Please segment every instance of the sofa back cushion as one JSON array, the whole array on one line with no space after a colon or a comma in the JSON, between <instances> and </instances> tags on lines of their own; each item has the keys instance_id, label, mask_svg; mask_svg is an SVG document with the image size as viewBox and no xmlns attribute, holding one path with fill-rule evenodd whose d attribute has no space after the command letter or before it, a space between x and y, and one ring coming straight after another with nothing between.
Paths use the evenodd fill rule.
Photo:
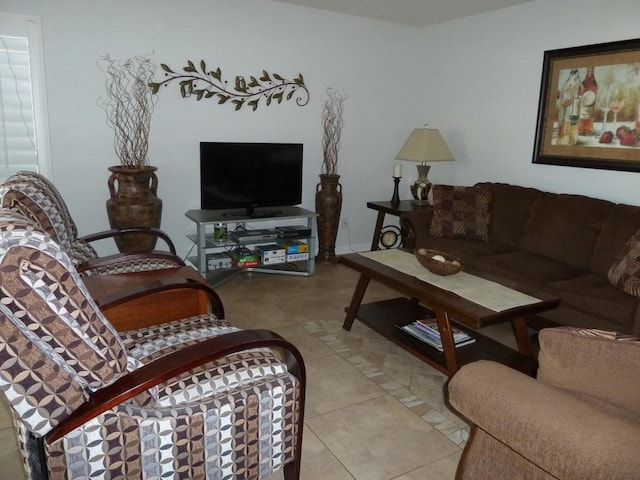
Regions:
<instances>
[{"instance_id":1,"label":"sofa back cushion","mask_svg":"<svg viewBox=\"0 0 640 480\"><path fill-rule=\"evenodd\" d=\"M589 267L593 251L605 219L609 214L614 206L611 202L579 195L544 193L533 203L530 217L525 225L519 247L524 250L548 257L587 270Z\"/></svg>"},{"instance_id":2,"label":"sofa back cushion","mask_svg":"<svg viewBox=\"0 0 640 480\"><path fill-rule=\"evenodd\" d=\"M561 327L542 330L539 335L540 345L538 379L548 384L590 397L596 400L624 408L636 414L640 414L640 377L637 372L640 361L640 339L601 330Z\"/></svg>"},{"instance_id":3,"label":"sofa back cushion","mask_svg":"<svg viewBox=\"0 0 640 480\"><path fill-rule=\"evenodd\" d=\"M603 223L602 228L595 245L590 265L590 271L602 274L606 274L612 266L621 256L630 239L640 228L640 207L620 204L613 207Z\"/></svg>"},{"instance_id":4,"label":"sofa back cushion","mask_svg":"<svg viewBox=\"0 0 640 480\"><path fill-rule=\"evenodd\" d=\"M492 195L490 214L491 222L489 226L489 237L491 241L507 245L516 248L519 244L522 233L531 213L533 203L544 193L537 189L501 183L479 183L475 186L486 188L491 191Z\"/></svg>"}]
</instances>

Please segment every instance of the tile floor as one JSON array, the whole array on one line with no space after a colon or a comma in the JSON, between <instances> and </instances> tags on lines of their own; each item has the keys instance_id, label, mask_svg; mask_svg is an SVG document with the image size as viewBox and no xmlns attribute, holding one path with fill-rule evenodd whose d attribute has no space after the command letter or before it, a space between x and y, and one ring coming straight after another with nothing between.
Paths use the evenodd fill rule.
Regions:
<instances>
[{"instance_id":1,"label":"tile floor","mask_svg":"<svg viewBox=\"0 0 640 480\"><path fill-rule=\"evenodd\" d=\"M223 301L228 319L241 328L265 328L274 330L297 345L305 359L308 378L307 400L303 446L302 480L452 480L468 433L468 426L443 405L443 388L446 377L356 321L350 333L341 329L344 307L348 304L358 277L356 273L340 265L317 265L316 276L305 277L244 273L216 288ZM0 402L0 479L24 479L7 407L3 398ZM483 330L503 343L515 346L508 324ZM371 282L365 300L379 300L396 295L382 285ZM268 480L282 480L282 473L273 476Z\"/></svg>"}]
</instances>

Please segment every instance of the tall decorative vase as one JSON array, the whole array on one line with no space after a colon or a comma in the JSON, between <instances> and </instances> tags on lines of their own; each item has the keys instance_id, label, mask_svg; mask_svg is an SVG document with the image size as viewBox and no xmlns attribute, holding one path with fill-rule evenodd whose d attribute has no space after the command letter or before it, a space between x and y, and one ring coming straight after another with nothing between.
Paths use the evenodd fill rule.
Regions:
<instances>
[{"instance_id":1,"label":"tall decorative vase","mask_svg":"<svg viewBox=\"0 0 640 480\"><path fill-rule=\"evenodd\" d=\"M111 228L116 229L138 228L142 227L160 228L162 211L162 200L157 197L157 185L158 181L155 172L158 168L149 166L137 168L115 166L109 168L111 175L108 180L110 196L106 203L107 212ZM128 235L114 238L120 252L140 252L153 250L156 243L156 237L151 235Z\"/></svg>"},{"instance_id":2,"label":"tall decorative vase","mask_svg":"<svg viewBox=\"0 0 640 480\"><path fill-rule=\"evenodd\" d=\"M338 229L342 203L342 187L339 182L340 176L333 174L320 174L320 182L317 186L315 201L317 217L317 223L319 250L317 260L322 263L336 263L338 260L335 254L335 246Z\"/></svg>"}]
</instances>

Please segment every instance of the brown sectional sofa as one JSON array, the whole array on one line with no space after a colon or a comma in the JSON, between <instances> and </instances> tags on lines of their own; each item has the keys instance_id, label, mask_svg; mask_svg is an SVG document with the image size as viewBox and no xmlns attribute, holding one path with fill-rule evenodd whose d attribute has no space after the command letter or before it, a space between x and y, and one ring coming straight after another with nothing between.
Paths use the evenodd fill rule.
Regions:
<instances>
[{"instance_id":1,"label":"brown sectional sofa","mask_svg":"<svg viewBox=\"0 0 640 480\"><path fill-rule=\"evenodd\" d=\"M630 239L640 228L640 207L625 205L580 195L550 193L531 188L499 183L481 183L476 186L490 191L488 242L472 238L461 238L457 235L436 237L429 232L434 209L419 210L405 213L401 218L404 245L410 248L422 247L445 251L461 258L467 271L504 284L534 296L539 292L546 292L557 296L562 300L559 308L528 319L530 325L535 328L562 325L608 330L640 335L640 299L612 285L607 273Z\"/></svg>"}]
</instances>

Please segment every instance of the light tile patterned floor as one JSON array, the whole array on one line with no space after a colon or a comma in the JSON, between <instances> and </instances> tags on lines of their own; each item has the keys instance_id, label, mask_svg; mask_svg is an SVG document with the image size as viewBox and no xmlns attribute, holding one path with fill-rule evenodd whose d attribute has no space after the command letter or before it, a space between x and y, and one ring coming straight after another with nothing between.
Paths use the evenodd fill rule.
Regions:
<instances>
[{"instance_id":1,"label":"light tile patterned floor","mask_svg":"<svg viewBox=\"0 0 640 480\"><path fill-rule=\"evenodd\" d=\"M358 278L356 273L340 265L318 265L316 275L308 278L302 277L243 273L217 288L225 306L226 317L240 328L270 328L291 341L301 350L307 367L308 384L303 451L303 480L453 480L458 460L468 435L468 426L443 404L443 393L446 377L356 321L350 333L341 328L344 313ZM15 479L23 478L6 405L0 402L0 478ZM491 336L512 346L514 342L508 325L500 325L484 330ZM397 295L385 287L371 282L365 301L389 298ZM282 480L281 473L268 480Z\"/></svg>"},{"instance_id":2,"label":"light tile patterned floor","mask_svg":"<svg viewBox=\"0 0 640 480\"><path fill-rule=\"evenodd\" d=\"M297 345L304 356L309 375L305 436L303 454L303 480L323 480L328 478L366 480L453 480L459 458L468 436L469 426L443 404L443 390L447 377L356 321L350 332L342 330L345 307L349 302L359 274L340 265L317 265L316 276L309 278L244 275L217 288L225 304L228 319L242 328L269 327ZM483 332L513 347L515 343L510 327L507 323L487 329ZM364 301L373 301L398 296L394 291L372 281ZM277 474L272 480L281 480Z\"/></svg>"}]
</instances>

